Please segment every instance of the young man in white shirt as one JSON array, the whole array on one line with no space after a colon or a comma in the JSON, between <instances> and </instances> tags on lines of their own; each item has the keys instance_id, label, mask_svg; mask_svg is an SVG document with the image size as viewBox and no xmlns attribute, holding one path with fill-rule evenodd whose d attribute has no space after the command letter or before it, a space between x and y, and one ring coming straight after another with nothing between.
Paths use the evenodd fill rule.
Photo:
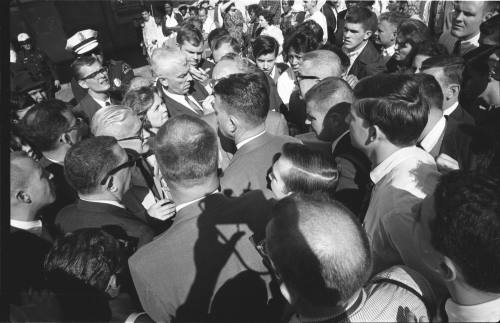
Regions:
<instances>
[{"instance_id":1,"label":"young man in white shirt","mask_svg":"<svg viewBox=\"0 0 500 323\"><path fill-rule=\"evenodd\" d=\"M443 177L435 192L435 201L436 217L430 224L431 230L432 244L444 256L439 270L451 296L446 301L441 309L441 321L458 322L498 322L500 318L500 278L499 274L500 262L500 206L498 196L500 196L500 177L492 173L468 172L453 172Z\"/></svg>"}]
</instances>

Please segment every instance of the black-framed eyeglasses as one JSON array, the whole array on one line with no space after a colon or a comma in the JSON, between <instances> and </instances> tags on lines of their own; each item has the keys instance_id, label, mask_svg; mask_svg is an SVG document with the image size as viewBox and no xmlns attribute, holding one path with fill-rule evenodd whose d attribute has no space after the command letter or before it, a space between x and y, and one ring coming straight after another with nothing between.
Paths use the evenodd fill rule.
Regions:
<instances>
[{"instance_id":1,"label":"black-framed eyeglasses","mask_svg":"<svg viewBox=\"0 0 500 323\"><path fill-rule=\"evenodd\" d=\"M102 68L80 79L81 80L83 80L92 79L96 77L100 74L107 74L107 69L106 67L102 67Z\"/></svg>"},{"instance_id":2,"label":"black-framed eyeglasses","mask_svg":"<svg viewBox=\"0 0 500 323\"><path fill-rule=\"evenodd\" d=\"M313 80L320 80L320 77L316 76L311 76L299 74L298 73L296 77L297 81L299 81L308 79Z\"/></svg>"},{"instance_id":3,"label":"black-framed eyeglasses","mask_svg":"<svg viewBox=\"0 0 500 323\"><path fill-rule=\"evenodd\" d=\"M101 186L105 184L109 177L115 174L119 171L123 169L130 168L136 165L137 163L142 157L141 155L134 155L130 153L127 150L127 161L120 165L114 168L108 172L101 182Z\"/></svg>"},{"instance_id":4,"label":"black-framed eyeglasses","mask_svg":"<svg viewBox=\"0 0 500 323\"><path fill-rule=\"evenodd\" d=\"M80 128L83 123L83 119L79 117L75 118L75 124L65 131L67 132L71 132L71 131L80 129Z\"/></svg>"}]
</instances>

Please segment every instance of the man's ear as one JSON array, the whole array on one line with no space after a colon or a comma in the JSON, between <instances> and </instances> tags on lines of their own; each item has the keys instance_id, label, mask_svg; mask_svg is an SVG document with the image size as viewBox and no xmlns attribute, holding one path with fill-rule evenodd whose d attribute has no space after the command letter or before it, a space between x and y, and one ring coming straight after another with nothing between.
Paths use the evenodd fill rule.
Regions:
<instances>
[{"instance_id":1,"label":"man's ear","mask_svg":"<svg viewBox=\"0 0 500 323\"><path fill-rule=\"evenodd\" d=\"M60 136L59 140L61 143L65 143L71 146L72 144L73 146L73 143L68 133L64 133Z\"/></svg>"},{"instance_id":2,"label":"man's ear","mask_svg":"<svg viewBox=\"0 0 500 323\"><path fill-rule=\"evenodd\" d=\"M114 176L109 176L107 182L105 183L106 189L112 192L116 192L117 191L117 187L114 184Z\"/></svg>"},{"instance_id":3,"label":"man's ear","mask_svg":"<svg viewBox=\"0 0 500 323\"><path fill-rule=\"evenodd\" d=\"M32 202L31 199L30 195L27 192L23 191L19 191L16 195L16 197L20 202L30 204Z\"/></svg>"},{"instance_id":4,"label":"man's ear","mask_svg":"<svg viewBox=\"0 0 500 323\"><path fill-rule=\"evenodd\" d=\"M79 80L78 83L82 88L88 89L88 85L87 85L85 80Z\"/></svg>"},{"instance_id":5,"label":"man's ear","mask_svg":"<svg viewBox=\"0 0 500 323\"><path fill-rule=\"evenodd\" d=\"M369 38L373 35L373 31L369 30L365 31L365 34L363 39L366 40L371 39Z\"/></svg>"},{"instance_id":6,"label":"man's ear","mask_svg":"<svg viewBox=\"0 0 500 323\"><path fill-rule=\"evenodd\" d=\"M458 97L461 88L460 84L450 84L448 87L448 89L450 93L453 97Z\"/></svg>"},{"instance_id":7,"label":"man's ear","mask_svg":"<svg viewBox=\"0 0 500 323\"><path fill-rule=\"evenodd\" d=\"M368 135L366 144L368 144L372 143L378 139L380 135L380 130L377 125L373 125L368 127Z\"/></svg>"},{"instance_id":8,"label":"man's ear","mask_svg":"<svg viewBox=\"0 0 500 323\"><path fill-rule=\"evenodd\" d=\"M444 255L442 263L440 265L440 273L444 280L448 282L450 282L457 279L457 268L453 262L452 260L445 256Z\"/></svg>"},{"instance_id":9,"label":"man's ear","mask_svg":"<svg viewBox=\"0 0 500 323\"><path fill-rule=\"evenodd\" d=\"M228 118L228 126L230 133L234 134L238 129L240 125L240 123L238 119L234 116L233 115L229 115Z\"/></svg>"}]
</instances>

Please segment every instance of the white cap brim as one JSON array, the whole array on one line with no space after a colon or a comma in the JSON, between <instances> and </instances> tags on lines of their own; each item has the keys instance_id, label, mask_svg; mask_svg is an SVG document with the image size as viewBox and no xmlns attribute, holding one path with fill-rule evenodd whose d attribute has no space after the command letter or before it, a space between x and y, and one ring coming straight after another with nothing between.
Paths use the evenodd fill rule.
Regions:
<instances>
[{"instance_id":1,"label":"white cap brim","mask_svg":"<svg viewBox=\"0 0 500 323\"><path fill-rule=\"evenodd\" d=\"M96 39L93 40L81 46L76 49L74 49L74 52L79 55L82 54L84 54L94 49L99 45Z\"/></svg>"}]
</instances>

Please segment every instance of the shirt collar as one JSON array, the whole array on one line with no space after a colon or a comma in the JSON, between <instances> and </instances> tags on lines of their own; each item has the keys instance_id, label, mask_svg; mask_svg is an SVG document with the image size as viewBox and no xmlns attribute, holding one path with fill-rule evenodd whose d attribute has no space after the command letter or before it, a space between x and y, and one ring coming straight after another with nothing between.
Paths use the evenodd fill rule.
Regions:
<instances>
[{"instance_id":1,"label":"shirt collar","mask_svg":"<svg viewBox=\"0 0 500 323\"><path fill-rule=\"evenodd\" d=\"M255 139L261 136L265 133L265 130L256 135L248 138L242 141L237 144L236 145L237 150L238 150L246 144Z\"/></svg>"},{"instance_id":2,"label":"shirt collar","mask_svg":"<svg viewBox=\"0 0 500 323\"><path fill-rule=\"evenodd\" d=\"M441 118L431 130L423 139L420 143L420 145L425 151L429 152L432 150L439 140L439 139L444 131L446 126L446 119L443 115Z\"/></svg>"},{"instance_id":3,"label":"shirt collar","mask_svg":"<svg viewBox=\"0 0 500 323\"><path fill-rule=\"evenodd\" d=\"M111 101L109 95L108 98L105 100L101 100L97 98L93 97L93 98L101 107L105 107L107 102L109 102L110 105L111 103Z\"/></svg>"},{"instance_id":4,"label":"shirt collar","mask_svg":"<svg viewBox=\"0 0 500 323\"><path fill-rule=\"evenodd\" d=\"M204 111L203 107L199 105L197 101L190 95L186 94L187 95L175 94L170 92L164 87L162 87L163 92L169 97L189 109L198 114L187 102L184 96L188 96L191 100L194 103L203 111Z\"/></svg>"},{"instance_id":5,"label":"shirt collar","mask_svg":"<svg viewBox=\"0 0 500 323\"><path fill-rule=\"evenodd\" d=\"M471 38L467 40L462 40L460 44L462 45L460 46L467 45L472 45L476 47L479 47L479 43L480 33L478 33L478 34Z\"/></svg>"},{"instance_id":6,"label":"shirt collar","mask_svg":"<svg viewBox=\"0 0 500 323\"><path fill-rule=\"evenodd\" d=\"M274 65L272 70L270 74L269 73L270 78L274 79L275 76L277 72L277 68L276 65Z\"/></svg>"},{"instance_id":7,"label":"shirt collar","mask_svg":"<svg viewBox=\"0 0 500 323\"><path fill-rule=\"evenodd\" d=\"M448 116L452 114L457 108L459 104L458 100L457 102L443 111L443 115L446 116Z\"/></svg>"},{"instance_id":8,"label":"shirt collar","mask_svg":"<svg viewBox=\"0 0 500 323\"><path fill-rule=\"evenodd\" d=\"M194 200L183 203L176 206L176 212L178 212L182 209L190 205L202 200L203 199L210 195L212 195L217 193L219 192L218 188L211 193Z\"/></svg>"},{"instance_id":9,"label":"shirt collar","mask_svg":"<svg viewBox=\"0 0 500 323\"><path fill-rule=\"evenodd\" d=\"M395 52L395 46L393 43L393 45L387 48L384 48L383 51L383 56L386 57L392 57Z\"/></svg>"},{"instance_id":10,"label":"shirt collar","mask_svg":"<svg viewBox=\"0 0 500 323\"><path fill-rule=\"evenodd\" d=\"M500 316L500 298L484 303L475 305L466 306L455 303L451 298L446 301L445 307L446 313L450 322L496 322Z\"/></svg>"},{"instance_id":11,"label":"shirt collar","mask_svg":"<svg viewBox=\"0 0 500 323\"><path fill-rule=\"evenodd\" d=\"M407 147L399 149L388 157L381 163L373 169L370 173L370 177L374 184L377 184L384 176L390 172L402 162L407 159L412 157L415 149L420 149L413 146Z\"/></svg>"},{"instance_id":12,"label":"shirt collar","mask_svg":"<svg viewBox=\"0 0 500 323\"><path fill-rule=\"evenodd\" d=\"M29 221L23 221L12 219L10 219L10 225L13 227L24 230L31 230L36 228L40 228L42 227L42 223L41 220Z\"/></svg>"},{"instance_id":13,"label":"shirt collar","mask_svg":"<svg viewBox=\"0 0 500 323\"><path fill-rule=\"evenodd\" d=\"M116 201L110 200L93 200L81 197L79 197L80 199L84 201L96 203L100 203L112 205L119 207L123 209L125 209L125 206L124 206L120 203Z\"/></svg>"}]
</instances>

